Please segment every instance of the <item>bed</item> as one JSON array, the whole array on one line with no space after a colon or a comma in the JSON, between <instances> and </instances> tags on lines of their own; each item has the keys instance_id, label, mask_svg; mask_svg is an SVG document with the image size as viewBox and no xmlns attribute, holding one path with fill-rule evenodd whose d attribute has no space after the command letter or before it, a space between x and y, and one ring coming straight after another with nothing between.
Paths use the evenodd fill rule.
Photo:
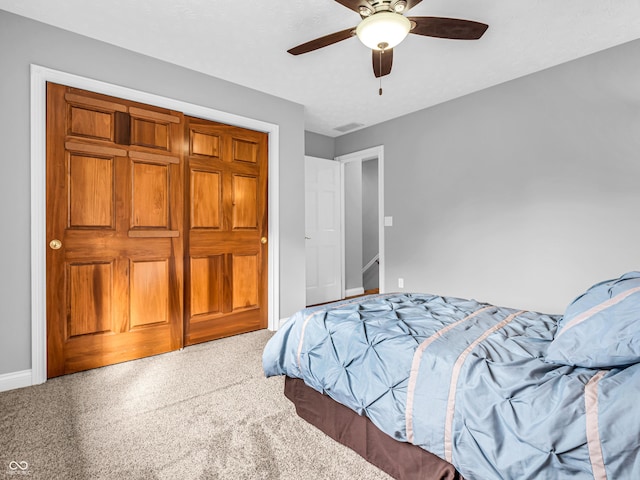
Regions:
<instances>
[{"instance_id":1,"label":"bed","mask_svg":"<svg viewBox=\"0 0 640 480\"><path fill-rule=\"evenodd\" d=\"M463 477L467 479L640 479L640 292L640 272L630 272L620 277L593 285L569 304L563 315L552 315L491 305L473 300L426 294L382 294L305 309L292 316L267 343L262 356L265 376L286 375L285 394L293 400L300 415L334 438L343 442L396 478L450 479Z\"/></svg>"}]
</instances>

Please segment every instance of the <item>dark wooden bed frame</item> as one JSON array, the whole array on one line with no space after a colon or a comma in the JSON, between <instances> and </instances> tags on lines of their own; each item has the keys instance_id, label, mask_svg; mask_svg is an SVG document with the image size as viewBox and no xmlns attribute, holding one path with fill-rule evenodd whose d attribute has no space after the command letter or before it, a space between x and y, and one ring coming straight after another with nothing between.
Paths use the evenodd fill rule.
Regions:
<instances>
[{"instance_id":1,"label":"dark wooden bed frame","mask_svg":"<svg viewBox=\"0 0 640 480\"><path fill-rule=\"evenodd\" d=\"M353 450L368 461L396 479L401 480L464 480L454 466L425 450L413 444L397 441L377 428L367 417L361 416L352 410L309 387L300 379L285 377L284 395L293 402L299 416L335 440Z\"/></svg>"}]
</instances>

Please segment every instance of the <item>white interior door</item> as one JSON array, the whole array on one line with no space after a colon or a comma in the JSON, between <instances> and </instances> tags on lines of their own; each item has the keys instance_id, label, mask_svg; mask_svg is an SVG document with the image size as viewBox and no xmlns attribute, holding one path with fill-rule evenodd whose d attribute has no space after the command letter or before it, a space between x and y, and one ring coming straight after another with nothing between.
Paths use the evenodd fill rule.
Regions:
<instances>
[{"instance_id":1,"label":"white interior door","mask_svg":"<svg viewBox=\"0 0 640 480\"><path fill-rule=\"evenodd\" d=\"M306 305L313 305L340 299L342 295L341 246L341 196L340 165L337 161L312 157L305 157L305 227L306 249Z\"/></svg>"}]
</instances>

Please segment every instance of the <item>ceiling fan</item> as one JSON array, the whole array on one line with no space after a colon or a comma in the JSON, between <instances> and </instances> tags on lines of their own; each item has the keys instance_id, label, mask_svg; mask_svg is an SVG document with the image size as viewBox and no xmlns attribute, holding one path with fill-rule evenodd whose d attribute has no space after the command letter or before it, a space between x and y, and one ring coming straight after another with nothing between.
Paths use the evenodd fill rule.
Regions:
<instances>
[{"instance_id":1,"label":"ceiling fan","mask_svg":"<svg viewBox=\"0 0 640 480\"><path fill-rule=\"evenodd\" d=\"M404 16L405 12L419 4L423 0L334 0L340 4L358 13L362 19L356 27L347 29L318 38L297 46L288 50L289 54L296 55L310 52L356 36L368 47L372 49L372 59L374 74L377 78L387 75L391 72L393 58L393 48L401 42L409 33L426 36L449 39L468 40L475 40L480 38L487 29L488 25L474 21L441 17L410 17Z\"/></svg>"}]
</instances>

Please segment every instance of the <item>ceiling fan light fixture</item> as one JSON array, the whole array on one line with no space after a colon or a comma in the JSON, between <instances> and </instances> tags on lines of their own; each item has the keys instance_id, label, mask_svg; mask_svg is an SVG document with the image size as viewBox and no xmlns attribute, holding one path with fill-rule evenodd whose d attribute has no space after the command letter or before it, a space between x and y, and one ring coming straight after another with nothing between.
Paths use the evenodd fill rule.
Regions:
<instances>
[{"instance_id":1,"label":"ceiling fan light fixture","mask_svg":"<svg viewBox=\"0 0 640 480\"><path fill-rule=\"evenodd\" d=\"M362 43L368 47L375 50L382 50L394 47L404 40L411 28L411 22L401 14L385 11L376 13L363 19L356 28L356 34Z\"/></svg>"}]
</instances>

